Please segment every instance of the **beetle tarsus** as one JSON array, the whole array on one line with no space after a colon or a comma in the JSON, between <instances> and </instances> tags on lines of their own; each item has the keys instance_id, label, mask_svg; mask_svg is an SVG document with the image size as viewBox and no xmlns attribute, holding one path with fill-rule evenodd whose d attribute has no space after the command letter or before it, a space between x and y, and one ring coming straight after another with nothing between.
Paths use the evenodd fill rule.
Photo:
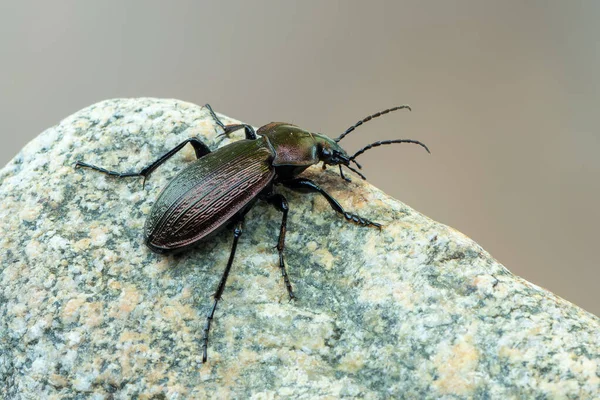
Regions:
<instances>
[{"instance_id":1,"label":"beetle tarsus","mask_svg":"<svg viewBox=\"0 0 600 400\"><path fill-rule=\"evenodd\" d=\"M283 185L291 189L303 192L315 192L321 194L329 203L332 208L343 216L349 221L364 226L371 226L381 228L381 225L359 216L345 211L336 199L314 182L305 178L298 178L288 181L282 182Z\"/></svg>"},{"instance_id":2,"label":"beetle tarsus","mask_svg":"<svg viewBox=\"0 0 600 400\"><path fill-rule=\"evenodd\" d=\"M75 162L75 168L83 167L87 168L112 176L120 178L140 176L142 174L133 172L123 173L118 172L110 170L97 166L80 161Z\"/></svg>"},{"instance_id":3,"label":"beetle tarsus","mask_svg":"<svg viewBox=\"0 0 600 400\"><path fill-rule=\"evenodd\" d=\"M203 342L202 346L203 354L202 362L205 363L207 360L208 335L208 333L210 329L211 322L214 317L218 301L215 298L213 305L207 314L207 320L205 326L203 330Z\"/></svg>"},{"instance_id":4,"label":"beetle tarsus","mask_svg":"<svg viewBox=\"0 0 600 400\"><path fill-rule=\"evenodd\" d=\"M355 214L354 214L346 212L342 215L348 220L359 225L377 227L375 228L381 229L381 224L377 223L361 217Z\"/></svg>"},{"instance_id":5,"label":"beetle tarsus","mask_svg":"<svg viewBox=\"0 0 600 400\"><path fill-rule=\"evenodd\" d=\"M205 326L203 330L203 337L202 342L203 356L202 363L206 362L207 358L208 338L209 333L212 320L213 320L217 305L222 296L225 286L234 258L238 241L243 232L243 220L241 217L236 224L233 231L233 241L229 259L214 296L214 301L213 305L207 314L207 318Z\"/></svg>"}]
</instances>

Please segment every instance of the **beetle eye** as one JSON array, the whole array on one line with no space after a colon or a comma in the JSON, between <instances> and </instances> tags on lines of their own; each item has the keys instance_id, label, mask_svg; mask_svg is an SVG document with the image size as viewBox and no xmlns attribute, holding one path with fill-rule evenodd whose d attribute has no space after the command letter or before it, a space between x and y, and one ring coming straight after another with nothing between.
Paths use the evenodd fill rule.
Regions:
<instances>
[{"instance_id":1,"label":"beetle eye","mask_svg":"<svg viewBox=\"0 0 600 400\"><path fill-rule=\"evenodd\" d=\"M321 150L322 157L323 156L329 158L332 154L330 150L328 148L324 147Z\"/></svg>"}]
</instances>

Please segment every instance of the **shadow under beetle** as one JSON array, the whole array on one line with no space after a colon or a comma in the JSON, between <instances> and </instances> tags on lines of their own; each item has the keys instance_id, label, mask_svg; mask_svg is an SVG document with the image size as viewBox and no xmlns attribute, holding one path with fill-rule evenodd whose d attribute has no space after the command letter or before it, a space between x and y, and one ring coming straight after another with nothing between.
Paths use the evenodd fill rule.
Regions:
<instances>
[{"instance_id":1,"label":"shadow under beetle","mask_svg":"<svg viewBox=\"0 0 600 400\"><path fill-rule=\"evenodd\" d=\"M342 165L366 179L362 174L349 164L354 163L359 170L363 167L354 159L361 154L374 147L396 143L415 143L430 151L422 142L406 139L378 141L366 146L350 157L337 143L359 126L372 119L393 111L411 108L405 105L388 109L366 117L349 128L336 139L308 131L287 123L273 122L259 128L257 132L250 125L244 124L224 125L208 104L204 105L218 126L223 129L224 136L241 129L245 130L245 140L237 141L212 151L196 137L187 139L139 172L120 173L78 161L75 167L87 167L115 177L134 177L141 176L145 179L160 165L189 143L193 146L197 159L175 176L163 190L156 201L145 224L144 235L145 244L155 253L166 253L184 250L225 227L233 225L233 243L228 261L214 296L213 305L208 311L202 339L203 363L207 361L208 334L218 303L221 298L233 261L238 241L242 234L244 217L258 199L264 200L283 213L277 247L279 255L279 266L290 300L295 298L285 267L284 252L287 219L289 207L284 195L273 192L274 186L280 185L296 191L318 193L324 196L334 210L344 216L346 220L360 225L381 228L380 224L348 212L326 191L309 179L298 177L308 167L323 162L323 169L327 165L338 166L341 178L350 181L343 173Z\"/></svg>"}]
</instances>

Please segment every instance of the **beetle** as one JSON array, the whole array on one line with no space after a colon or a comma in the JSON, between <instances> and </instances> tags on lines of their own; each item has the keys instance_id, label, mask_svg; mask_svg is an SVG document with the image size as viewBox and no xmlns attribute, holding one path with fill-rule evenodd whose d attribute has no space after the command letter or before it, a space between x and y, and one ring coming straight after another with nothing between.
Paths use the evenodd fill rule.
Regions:
<instances>
[{"instance_id":1,"label":"beetle","mask_svg":"<svg viewBox=\"0 0 600 400\"><path fill-rule=\"evenodd\" d=\"M421 146L429 153L427 146L417 140L403 139L378 141L367 145L351 156L338 144L347 135L365 122L393 111L411 108L405 105L390 108L371 115L357 122L335 139L305 130L289 123L273 122L263 126L256 131L249 124L235 124L225 125L216 115L210 105L206 104L206 108L215 122L223 131L222 135L228 135L235 131L244 129L245 139L234 142L212 151L203 142L196 138L187 139L138 172L116 172L80 161L76 162L75 167L84 167L117 177L143 177L143 184L154 170L189 143L193 146L197 159L176 175L161 192L151 210L144 227L144 242L154 252L162 254L182 251L228 226L233 226L233 241L228 261L214 295L213 305L208 310L202 338L203 364L207 359L208 338L212 321L232 266L238 241L243 232L244 216L260 198L270 204L282 213L282 217L277 245L280 272L290 300L296 298L285 267L284 252L289 206L286 198L281 194L274 192L274 186L280 185L296 191L317 193L323 196L334 210L350 222L367 227L381 228L381 224L348 212L326 191L313 181L298 176L309 167L322 162L324 170L327 165L339 167L340 178L350 181L343 173L342 167L346 167L366 179L351 163L362 169L356 158L367 150L378 146L399 143L413 143Z\"/></svg>"}]
</instances>

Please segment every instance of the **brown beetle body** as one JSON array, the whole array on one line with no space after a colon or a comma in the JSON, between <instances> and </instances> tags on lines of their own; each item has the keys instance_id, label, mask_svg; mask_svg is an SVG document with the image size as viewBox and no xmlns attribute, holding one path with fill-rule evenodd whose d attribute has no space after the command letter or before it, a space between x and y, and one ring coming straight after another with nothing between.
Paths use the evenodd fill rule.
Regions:
<instances>
[{"instance_id":1,"label":"brown beetle body","mask_svg":"<svg viewBox=\"0 0 600 400\"><path fill-rule=\"evenodd\" d=\"M282 183L295 177L307 168L324 160L323 154L339 153L345 159L348 155L332 140L322 135L311 133L295 126L283 123L271 123L259 129L257 138L238 141L220 148L198 159L181 171L162 191L152 209L145 225L145 243L153 252L162 253L184 250L223 227L241 211L266 190L266 196L272 191L272 185Z\"/></svg>"},{"instance_id":2,"label":"brown beetle body","mask_svg":"<svg viewBox=\"0 0 600 400\"><path fill-rule=\"evenodd\" d=\"M350 157L337 143L357 127L373 118L409 106L400 106L371 115L349 128L335 140L323 135L309 132L294 125L275 121L262 127L256 133L251 126L244 124L224 125L207 103L206 107L217 124L227 134L243 128L247 139L228 144L212 152L206 145L196 138L187 139L139 172L119 173L78 161L75 166L86 167L117 177L141 176L145 179L159 166L187 144L192 144L198 159L182 170L162 191L158 197L147 219L144 230L144 241L153 252L162 253L184 250L223 228L233 224L233 243L228 262L214 296L213 306L209 309L202 342L203 362L207 360L208 335L211 323L231 269L239 238L242 234L244 217L258 199L264 200L283 213L277 246L281 274L290 298L295 298L286 270L283 254L289 207L286 198L282 195L274 192L274 185L281 185L296 191L318 193L325 197L333 209L349 221L360 225L381 228L380 224L345 211L333 197L313 181L298 176L311 165L319 163L338 166L342 178L349 181L342 172L343 165L365 179L362 174L350 166L351 162L362 168L355 160L357 156L374 147L395 143L416 143L428 150L422 143L409 139L380 141L366 146Z\"/></svg>"}]
</instances>

